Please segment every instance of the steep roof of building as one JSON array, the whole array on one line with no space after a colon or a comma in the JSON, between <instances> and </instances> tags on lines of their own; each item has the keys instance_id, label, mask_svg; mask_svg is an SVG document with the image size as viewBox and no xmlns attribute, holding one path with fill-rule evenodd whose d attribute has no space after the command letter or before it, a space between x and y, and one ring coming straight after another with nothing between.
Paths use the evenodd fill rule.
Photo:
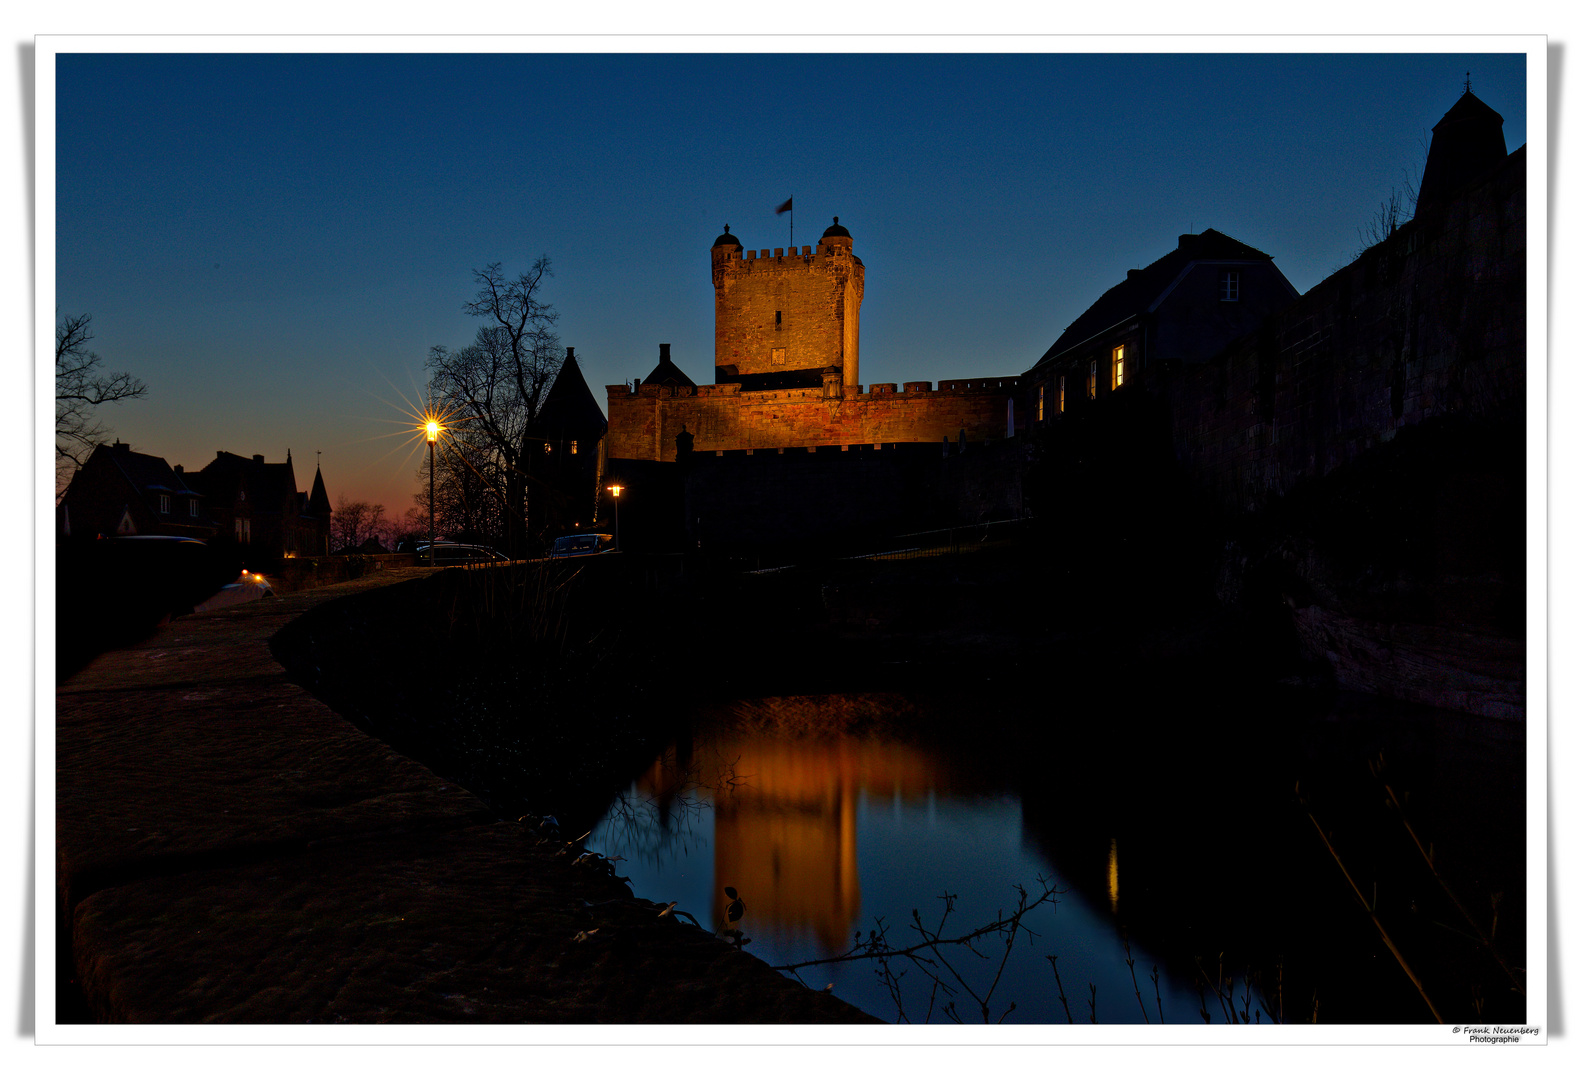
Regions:
<instances>
[{"instance_id":1,"label":"steep roof of building","mask_svg":"<svg viewBox=\"0 0 1582 1080\"><path fill-rule=\"evenodd\" d=\"M249 503L261 507L293 505L298 493L295 486L293 465L289 459L283 463L269 463L219 450L215 459L198 473L210 498L227 499L235 495L234 488L241 482L245 487Z\"/></svg>"},{"instance_id":2,"label":"steep roof of building","mask_svg":"<svg viewBox=\"0 0 1582 1080\"><path fill-rule=\"evenodd\" d=\"M178 473L161 457L134 452L127 444L119 442L98 447L94 453L103 451L132 485L141 492L149 491L174 494L195 493L187 484L184 476Z\"/></svg>"},{"instance_id":3,"label":"steep roof of building","mask_svg":"<svg viewBox=\"0 0 1582 1080\"><path fill-rule=\"evenodd\" d=\"M573 432L594 429L602 432L607 429L607 422L581 371L573 352L568 348L568 353L539 410L536 425L540 430Z\"/></svg>"},{"instance_id":4,"label":"steep roof of building","mask_svg":"<svg viewBox=\"0 0 1582 1080\"><path fill-rule=\"evenodd\" d=\"M331 506L322 476L321 468L316 468L315 476L306 507L307 513L314 516L328 515L331 511Z\"/></svg>"},{"instance_id":5,"label":"steep roof of building","mask_svg":"<svg viewBox=\"0 0 1582 1080\"><path fill-rule=\"evenodd\" d=\"M1418 193L1418 207L1423 208L1445 200L1499 164L1506 156L1502 116L1478 98L1468 89L1434 127L1432 139Z\"/></svg>"},{"instance_id":6,"label":"steep roof of building","mask_svg":"<svg viewBox=\"0 0 1582 1080\"><path fill-rule=\"evenodd\" d=\"M685 374L670 358L667 345L655 367L641 382L645 385L663 385L693 387L697 384Z\"/></svg>"},{"instance_id":7,"label":"steep roof of building","mask_svg":"<svg viewBox=\"0 0 1582 1080\"><path fill-rule=\"evenodd\" d=\"M1040 359L1040 363L1050 359L1125 320L1147 311L1166 293L1190 264L1197 261L1273 261L1271 256L1213 229L1207 229L1198 234L1182 234L1177 248L1143 269L1129 272L1126 279L1108 290L1073 322L1066 329Z\"/></svg>"}]
</instances>

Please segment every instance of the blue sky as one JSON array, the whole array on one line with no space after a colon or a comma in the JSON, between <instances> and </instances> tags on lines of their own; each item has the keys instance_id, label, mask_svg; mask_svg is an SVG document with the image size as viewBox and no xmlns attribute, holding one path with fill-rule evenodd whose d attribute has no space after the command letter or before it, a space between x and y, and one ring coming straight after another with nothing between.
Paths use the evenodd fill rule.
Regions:
<instances>
[{"instance_id":1,"label":"blue sky","mask_svg":"<svg viewBox=\"0 0 1582 1080\"><path fill-rule=\"evenodd\" d=\"M1508 149L1526 142L1524 55L1518 54L796 55L301 55L61 54L56 70L57 309L93 313L97 352L149 383L148 398L103 411L103 419L137 448L198 469L219 449L280 459L290 447L305 487L320 450L330 494L408 507L419 462L392 437L401 397L417 398L428 346L466 344L476 325L462 310L474 268L499 260L511 272L547 253L556 269L546 292L595 392L648 372L663 341L694 380L712 379L713 309L707 249L725 222L749 249L787 245L787 220L772 208L794 194L796 244L812 243L837 214L867 267L860 353L865 384L1022 372L1102 290L1173 248L1178 233L1213 227L1269 253L1301 292L1350 259L1377 204L1421 169L1429 129L1457 99L1468 71L1476 94L1504 116Z\"/></svg>"}]
</instances>

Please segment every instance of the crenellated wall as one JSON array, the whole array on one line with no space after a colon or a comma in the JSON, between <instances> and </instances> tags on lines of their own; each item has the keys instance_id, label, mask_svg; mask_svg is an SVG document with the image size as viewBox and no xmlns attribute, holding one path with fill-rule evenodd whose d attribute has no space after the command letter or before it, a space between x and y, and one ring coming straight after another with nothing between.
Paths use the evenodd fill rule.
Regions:
<instances>
[{"instance_id":1,"label":"crenellated wall","mask_svg":"<svg viewBox=\"0 0 1582 1080\"><path fill-rule=\"evenodd\" d=\"M860 382L858 363L859 319L865 270L848 237L828 239L815 246L737 251L730 247L715 247L710 254L716 299L716 380L725 382L735 376L797 371L808 373L808 382L817 384L817 372L827 367L840 367L845 386Z\"/></svg>"},{"instance_id":2,"label":"crenellated wall","mask_svg":"<svg viewBox=\"0 0 1582 1080\"><path fill-rule=\"evenodd\" d=\"M624 385L607 386L610 458L675 461L676 439L683 426L693 438L695 452L924 443L965 440L975 443L1006 438L1008 403L1016 393L1017 377L944 382L937 391L927 382L906 383L900 392L892 384L844 386L839 396L823 388L744 392L736 383L682 387L642 385L635 391Z\"/></svg>"}]
</instances>

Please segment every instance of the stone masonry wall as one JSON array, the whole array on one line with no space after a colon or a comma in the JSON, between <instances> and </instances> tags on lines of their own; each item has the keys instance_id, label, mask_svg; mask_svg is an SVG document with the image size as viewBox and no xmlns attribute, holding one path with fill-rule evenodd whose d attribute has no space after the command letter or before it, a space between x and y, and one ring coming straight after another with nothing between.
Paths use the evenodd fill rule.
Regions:
<instances>
[{"instance_id":1,"label":"stone masonry wall","mask_svg":"<svg viewBox=\"0 0 1582 1080\"><path fill-rule=\"evenodd\" d=\"M861 386L845 386L846 396L826 398L823 389L742 392L736 384L677 387L642 385L635 393L625 385L608 386L609 457L670 461L676 459L676 437L683 425L693 437L696 453L790 447L879 445L901 443L940 443L946 436L954 442L963 431L969 443L1006 437L1007 401L1015 394L1018 379L1009 377L943 383L936 391L931 383L875 384L864 394Z\"/></svg>"},{"instance_id":2,"label":"stone masonry wall","mask_svg":"<svg viewBox=\"0 0 1582 1080\"><path fill-rule=\"evenodd\" d=\"M1248 338L1203 364L1150 372L1146 383L1169 400L1177 456L1198 482L1228 505L1243 509L1289 489L1296 479L1323 475L1392 436L1400 428L1435 416L1508 414L1521 409L1526 393L1525 150L1517 150L1495 173L1437 212L1414 220L1318 285Z\"/></svg>"},{"instance_id":3,"label":"stone masonry wall","mask_svg":"<svg viewBox=\"0 0 1582 1080\"><path fill-rule=\"evenodd\" d=\"M863 264L850 253L849 241L844 245L794 248L750 250L737 258L732 251L714 261L713 274L716 296L716 367L735 366L738 375L842 367L846 384L858 383L858 319L863 289Z\"/></svg>"}]
</instances>

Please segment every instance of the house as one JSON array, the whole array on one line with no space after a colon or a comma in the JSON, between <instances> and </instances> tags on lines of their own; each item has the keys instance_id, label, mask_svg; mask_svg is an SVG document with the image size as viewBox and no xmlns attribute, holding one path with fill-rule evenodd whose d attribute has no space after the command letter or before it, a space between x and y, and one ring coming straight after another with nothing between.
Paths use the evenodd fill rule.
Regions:
<instances>
[{"instance_id":1,"label":"house","mask_svg":"<svg viewBox=\"0 0 1582 1080\"><path fill-rule=\"evenodd\" d=\"M1145 268L1129 270L1126 279L1106 291L1075 320L1022 378L1023 406L1034 430L1136 382L1143 373L1155 367L1201 363L1235 340L1255 331L1269 315L1288 307L1299 295L1267 254L1210 228L1202 232L1180 235L1176 248Z\"/></svg>"},{"instance_id":2,"label":"house","mask_svg":"<svg viewBox=\"0 0 1582 1080\"><path fill-rule=\"evenodd\" d=\"M323 555L329 552L331 510L321 471L317 470L310 494L297 491L292 459L289 449L284 463L267 463L261 453L249 458L219 450L214 460L197 474L196 481L207 495L219 533L230 537L260 557L270 558Z\"/></svg>"},{"instance_id":3,"label":"house","mask_svg":"<svg viewBox=\"0 0 1582 1080\"><path fill-rule=\"evenodd\" d=\"M75 473L57 507L57 537L62 540L85 540L120 535L173 535L205 540L215 536L219 528L211 513L206 494L179 465L172 468L163 458L133 451L128 444L119 441L99 445Z\"/></svg>"}]
</instances>

